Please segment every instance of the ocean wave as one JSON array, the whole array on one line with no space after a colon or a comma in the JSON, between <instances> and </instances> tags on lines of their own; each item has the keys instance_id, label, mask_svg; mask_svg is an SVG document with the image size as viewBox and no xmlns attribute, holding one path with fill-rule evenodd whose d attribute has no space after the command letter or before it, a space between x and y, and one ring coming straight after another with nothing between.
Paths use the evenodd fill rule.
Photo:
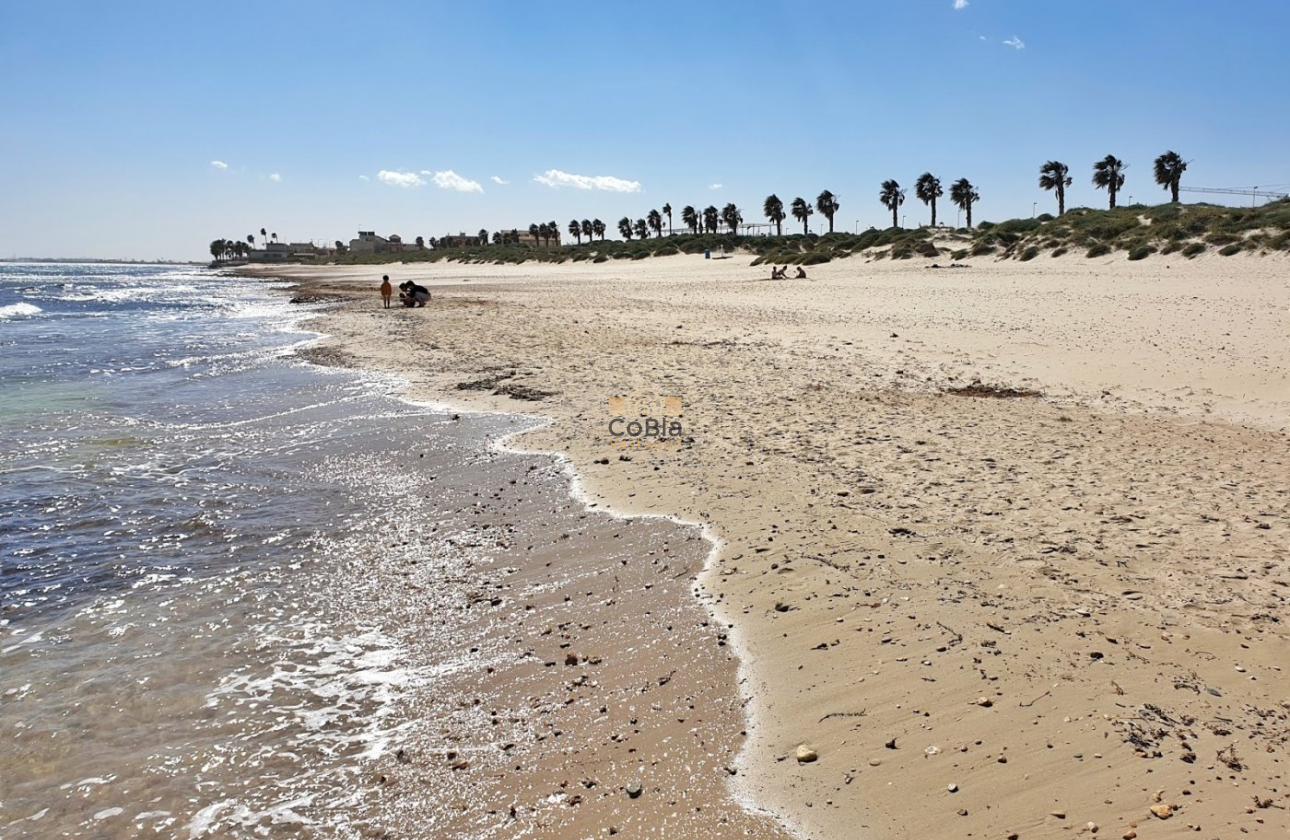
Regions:
<instances>
[{"instance_id":1,"label":"ocean wave","mask_svg":"<svg viewBox=\"0 0 1290 840\"><path fill-rule=\"evenodd\" d=\"M2 306L0 306L0 320L7 320L15 318L30 317L40 314L43 310L39 307L29 303L23 302Z\"/></svg>"}]
</instances>

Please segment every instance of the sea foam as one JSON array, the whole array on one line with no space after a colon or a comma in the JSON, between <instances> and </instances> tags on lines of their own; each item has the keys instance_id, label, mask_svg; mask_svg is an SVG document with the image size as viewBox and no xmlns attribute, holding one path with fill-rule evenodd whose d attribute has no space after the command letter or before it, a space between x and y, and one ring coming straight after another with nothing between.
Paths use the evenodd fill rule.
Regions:
<instances>
[{"instance_id":1,"label":"sea foam","mask_svg":"<svg viewBox=\"0 0 1290 840\"><path fill-rule=\"evenodd\" d=\"M44 311L39 307L25 302L21 302L4 306L0 306L0 320L7 320L15 318L28 317L34 316Z\"/></svg>"}]
</instances>

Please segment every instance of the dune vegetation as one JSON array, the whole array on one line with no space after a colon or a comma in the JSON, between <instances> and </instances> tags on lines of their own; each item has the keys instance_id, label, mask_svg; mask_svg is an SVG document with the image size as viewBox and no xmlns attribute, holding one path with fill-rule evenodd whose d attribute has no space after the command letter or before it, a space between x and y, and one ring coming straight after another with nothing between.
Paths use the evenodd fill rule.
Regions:
<instances>
[{"instance_id":1,"label":"dune vegetation","mask_svg":"<svg viewBox=\"0 0 1290 840\"><path fill-rule=\"evenodd\" d=\"M1072 208L1059 218L1045 213L1030 219L1015 219L997 223L982 221L974 228L935 227L872 229L857 234L842 233L751 236L712 232L684 233L626 240L591 241L547 247L518 244L496 244L418 250L381 254L344 254L332 260L341 264L455 261L464 263L593 262L685 254L737 255L752 258L752 264L812 265L850 256L872 259L1014 259L1023 261L1072 254L1092 258L1114 256L1130 260L1176 254L1189 259L1208 252L1223 255L1290 252L1290 198L1257 207L1237 208L1207 204L1128 205L1109 209Z\"/></svg>"}]
</instances>

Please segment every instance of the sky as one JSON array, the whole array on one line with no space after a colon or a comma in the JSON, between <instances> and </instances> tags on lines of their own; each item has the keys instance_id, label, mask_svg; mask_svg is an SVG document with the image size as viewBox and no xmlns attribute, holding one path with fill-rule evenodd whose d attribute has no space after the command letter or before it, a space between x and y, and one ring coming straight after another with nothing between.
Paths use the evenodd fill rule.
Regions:
<instances>
[{"instance_id":1,"label":"sky","mask_svg":"<svg viewBox=\"0 0 1290 840\"><path fill-rule=\"evenodd\" d=\"M1038 168L1052 158L1072 167L1066 206L1105 206L1106 196L1090 184L1092 162L1112 153L1129 164L1122 198L1157 204L1169 196L1151 180L1154 157L1174 149L1190 162L1183 186L1290 188L1289 5L1281 0L887 0L599 3L547 7L511 2L301 2L0 1L0 256L204 259L211 240L275 231L283 241L348 241L360 229L412 239L586 218L640 218L670 202L678 226L681 207L736 204L747 221L759 221L766 196L815 198L825 188L839 196L838 230L889 226L891 216L877 200L880 182L892 178L910 190L901 221L909 227L929 221L911 186L927 170L948 184L966 176L981 193L974 222L1056 211L1055 197L1037 188ZM958 221L947 195L940 205L940 221ZM814 233L827 224L819 213L810 219Z\"/></svg>"}]
</instances>

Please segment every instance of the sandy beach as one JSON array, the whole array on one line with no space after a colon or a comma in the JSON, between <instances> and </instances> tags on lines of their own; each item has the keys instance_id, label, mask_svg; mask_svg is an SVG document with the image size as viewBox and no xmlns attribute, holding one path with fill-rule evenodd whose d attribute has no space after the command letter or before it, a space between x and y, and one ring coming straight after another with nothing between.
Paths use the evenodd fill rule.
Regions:
<instances>
[{"instance_id":1,"label":"sandy beach","mask_svg":"<svg viewBox=\"0 0 1290 840\"><path fill-rule=\"evenodd\" d=\"M575 760L663 768L645 773L640 797L600 780L573 804L540 820L523 812L504 836L1110 837L1282 838L1290 834L1290 262L1282 258L968 260L970 268L932 269L927 262L853 258L808 268L810 279L773 282L745 256L715 261L687 255L601 264L460 265L455 263L256 269L297 281L304 293L343 301L311 325L329 336L308 356L322 362L398 373L408 395L461 409L526 413L552 422L508 439L519 450L563 454L577 475L576 489L593 510L670 517L705 528L711 544L691 534L677 560L661 553L622 580L649 597L632 608L673 609L689 624L656 622L637 636L597 628L619 626L630 597L605 598L581 617L552 620L561 646L545 645L519 692L543 678L607 700L571 717L559 746L533 752L528 794L546 784L568 806ZM681 427L679 448L624 452L611 432L612 400L649 392L663 398ZM381 310L379 276L431 287L435 300L424 309ZM487 768L460 767L464 800L515 785ZM669 653L672 673L646 673L633 658ZM476 674L479 690L503 695L515 687ZM586 580L600 574L593 551L577 557ZM614 756L618 738L632 733L634 753Z\"/></svg>"}]
</instances>

